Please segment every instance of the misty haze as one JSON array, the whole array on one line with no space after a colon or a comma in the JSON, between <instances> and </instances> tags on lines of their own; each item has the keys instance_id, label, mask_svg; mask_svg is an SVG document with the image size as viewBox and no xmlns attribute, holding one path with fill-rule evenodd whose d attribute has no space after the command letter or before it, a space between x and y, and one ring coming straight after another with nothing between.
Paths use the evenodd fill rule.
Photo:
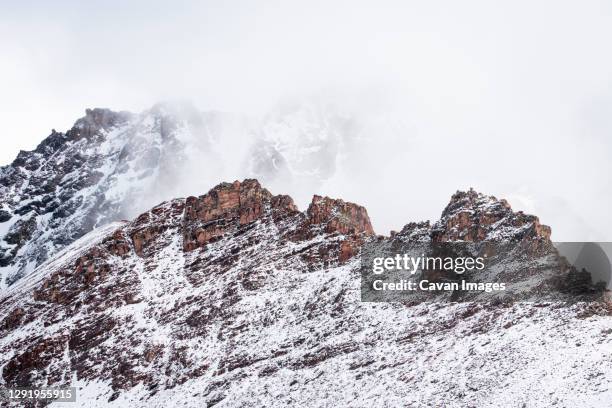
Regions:
<instances>
[{"instance_id":1,"label":"misty haze","mask_svg":"<svg viewBox=\"0 0 612 408\"><path fill-rule=\"evenodd\" d=\"M104 2L94 9L82 4L60 3L50 11L17 5L3 6L0 46L4 63L1 68L3 143L0 161L8 165L21 149L32 149L53 129L66 132L87 108L100 107L139 113L164 100L189 100L198 111L218 113L209 124L205 117L190 142L216 164L202 172L203 159L191 162L201 180L191 177L156 186L157 199L205 193L217 180L235 180L272 171L254 156L278 154L277 166L289 166L292 176L269 178L272 190L293 194L302 209L313 194L335 194L366 205L378 233L387 233L407 220L437 219L440 209L455 190L470 188L508 199L514 208L537 214L552 228L555 241L607 240L612 223L606 215L612 195L609 162L612 57L606 51L611 32L609 4L589 3L577 9L569 2L515 3L497 9L487 2L438 5L378 4L375 8L360 2L349 4L309 3L308 7L278 2L255 8L248 3L190 3L164 11L154 2L121 4L121 13L112 12L112 3ZM153 203L147 200L135 213Z\"/></svg>"}]
</instances>

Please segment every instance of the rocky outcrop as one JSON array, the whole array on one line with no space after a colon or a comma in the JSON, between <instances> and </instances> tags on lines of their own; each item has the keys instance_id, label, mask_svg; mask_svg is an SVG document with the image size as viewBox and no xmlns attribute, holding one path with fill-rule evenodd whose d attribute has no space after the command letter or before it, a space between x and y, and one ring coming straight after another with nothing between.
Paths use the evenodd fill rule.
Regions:
<instances>
[{"instance_id":1,"label":"rocky outcrop","mask_svg":"<svg viewBox=\"0 0 612 408\"><path fill-rule=\"evenodd\" d=\"M280 216L297 212L297 208L289 196L274 196L267 190L261 187L257 180L247 179L242 182L236 181L232 183L223 183L215 187L204 196L187 198L185 204L183 244L185 250L190 251L203 246L230 231L235 230L241 226L251 223L265 216Z\"/></svg>"},{"instance_id":2,"label":"rocky outcrop","mask_svg":"<svg viewBox=\"0 0 612 408\"><path fill-rule=\"evenodd\" d=\"M431 237L434 242L457 241L498 241L537 240L550 241L551 230L548 226L540 224L538 217L513 211L507 201L503 199L499 200L492 196L486 196L471 189L466 192L459 191L454 194L444 210L440 219L432 227Z\"/></svg>"},{"instance_id":3,"label":"rocky outcrop","mask_svg":"<svg viewBox=\"0 0 612 408\"><path fill-rule=\"evenodd\" d=\"M109 109L95 108L93 109L86 109L86 113L84 117L80 119L75 123L74 127L67 132L66 135L69 140L76 140L82 137L86 138L90 138L97 135L99 136L101 131L107 131L128 121L133 115L128 112L114 112Z\"/></svg>"},{"instance_id":4,"label":"rocky outcrop","mask_svg":"<svg viewBox=\"0 0 612 408\"><path fill-rule=\"evenodd\" d=\"M325 232L329 233L336 232L343 234L358 234L373 235L374 233L367 211L364 207L351 203L336 199L332 199L328 197L323 197L315 195L307 211L308 223L311 225L322 225Z\"/></svg>"},{"instance_id":5,"label":"rocky outcrop","mask_svg":"<svg viewBox=\"0 0 612 408\"><path fill-rule=\"evenodd\" d=\"M185 251L192 251L229 234L248 228L251 223L258 221L277 224L287 218L292 218L294 227L280 230L279 234L295 241L306 241L322 233L329 234L341 234L345 236L342 240L330 243L314 252L308 250L301 254L309 262L319 261L327 264L335 262L344 263L359 253L359 249L365 238L374 234L366 209L358 205L326 197L314 196L306 214L299 213L292 199L285 195L274 196L260 185L258 181L246 179L242 182L224 183L217 186L204 196L187 198L185 205L183 244Z\"/></svg>"},{"instance_id":6,"label":"rocky outcrop","mask_svg":"<svg viewBox=\"0 0 612 408\"><path fill-rule=\"evenodd\" d=\"M391 232L391 239L403 242L427 242L438 243L462 241L467 242L490 242L494 244L501 244L517 242L523 242L527 244L550 246L551 228L541 224L537 216L525 214L521 211L515 212L506 200L482 194L471 189L467 191L457 191L451 198L448 204L443 211L439 220L432 224L428 221L424 222L406 224L400 232Z\"/></svg>"},{"instance_id":7,"label":"rocky outcrop","mask_svg":"<svg viewBox=\"0 0 612 408\"><path fill-rule=\"evenodd\" d=\"M9 221L12 217L12 216L9 212L2 210L0 210L0 223L3 223Z\"/></svg>"}]
</instances>

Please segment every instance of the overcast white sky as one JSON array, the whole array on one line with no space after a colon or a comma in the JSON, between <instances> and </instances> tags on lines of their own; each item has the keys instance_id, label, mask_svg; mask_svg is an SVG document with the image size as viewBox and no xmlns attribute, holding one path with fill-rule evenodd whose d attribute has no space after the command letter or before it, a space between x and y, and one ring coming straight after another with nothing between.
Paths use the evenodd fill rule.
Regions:
<instances>
[{"instance_id":1,"label":"overcast white sky","mask_svg":"<svg viewBox=\"0 0 612 408\"><path fill-rule=\"evenodd\" d=\"M385 95L385 107L406 118L412 129L413 150L404 152L389 146L390 163L382 162L374 184L357 180L328 192L366 205L380 233L413 220L437 217L453 191L470 187L508 198L513 206L533 212L553 228L553 238L567 240L612 239L609 211L612 195L610 155L612 124L612 3L605 1L431 1L427 2L345 1L190 1L148 2L99 1L0 2L0 134L1 139L0 164L8 164L20 149L30 150L54 128L66 131L88 106L140 111L163 99L190 98L200 108L259 114L288 94L299 94L331 89L350 94L353 102L372 94Z\"/></svg>"}]
</instances>

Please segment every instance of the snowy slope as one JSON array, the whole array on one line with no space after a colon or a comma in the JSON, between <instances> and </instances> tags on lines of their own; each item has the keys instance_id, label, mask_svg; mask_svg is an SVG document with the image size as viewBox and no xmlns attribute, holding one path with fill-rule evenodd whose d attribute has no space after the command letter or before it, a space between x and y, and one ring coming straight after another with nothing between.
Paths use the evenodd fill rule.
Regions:
<instances>
[{"instance_id":1,"label":"snowy slope","mask_svg":"<svg viewBox=\"0 0 612 408\"><path fill-rule=\"evenodd\" d=\"M535 217L513 212L506 202L472 192L457 192L435 225L409 224L393 238L376 238L363 207L315 195L307 212L298 211L289 196L272 196L254 180L221 184L204 196L168 201L142 214L131 222L95 232L36 273L36 282L20 284L0 298L0 364L2 385L47 384L77 386L80 406L153 407L331 406L568 407L606 407L612 397L612 321L609 301L567 303L560 293L558 302L492 304L432 302L413 305L361 302L359 248L374 239L428 242L441 239L477 239L500 230L506 238L538 242L547 240L549 232ZM551 271L563 277L564 271Z\"/></svg>"}]
</instances>

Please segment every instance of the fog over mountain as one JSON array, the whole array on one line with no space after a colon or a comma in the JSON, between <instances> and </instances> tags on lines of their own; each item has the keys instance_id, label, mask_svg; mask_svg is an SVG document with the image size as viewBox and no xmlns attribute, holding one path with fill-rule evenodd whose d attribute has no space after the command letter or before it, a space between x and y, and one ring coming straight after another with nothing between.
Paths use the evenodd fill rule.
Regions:
<instances>
[{"instance_id":1,"label":"fog over mountain","mask_svg":"<svg viewBox=\"0 0 612 408\"><path fill-rule=\"evenodd\" d=\"M329 154L311 154L309 159L291 164L294 174L306 175L312 165L316 184L305 180L266 185L292 194L302 208L313 193L334 194L367 205L377 232L399 228L408 213L410 219L436 219L451 190L472 188L509 199L515 207L536 214L553 227L553 240L610 240L611 220L605 216L612 197L609 162L612 100L612 56L606 52L612 29L610 4L602 2L515 2L501 5L483 1L457 3L363 2L254 3L188 2L172 5L157 2L95 2L95 6L66 1L51 5L26 3L3 4L0 16L0 52L4 62L0 68L2 143L0 163L9 164L21 149L32 150L52 129L67 131L86 108L102 107L139 113L164 100L190 100L198 110L228 112L238 117L231 136L218 138L215 149L223 159L213 166L223 174L212 183L266 171L259 163L234 163L248 145L285 145L283 156L296 158L282 140L300 138L299 152L309 150L317 132L303 137L290 128L315 116L314 122L338 116L347 123L332 122L350 136L331 136L326 145ZM290 124L264 125L288 110L313 103L318 108L290 116ZM243 121L258 123L259 132L243 131ZM271 153L261 146L258 155Z\"/></svg>"}]
</instances>

